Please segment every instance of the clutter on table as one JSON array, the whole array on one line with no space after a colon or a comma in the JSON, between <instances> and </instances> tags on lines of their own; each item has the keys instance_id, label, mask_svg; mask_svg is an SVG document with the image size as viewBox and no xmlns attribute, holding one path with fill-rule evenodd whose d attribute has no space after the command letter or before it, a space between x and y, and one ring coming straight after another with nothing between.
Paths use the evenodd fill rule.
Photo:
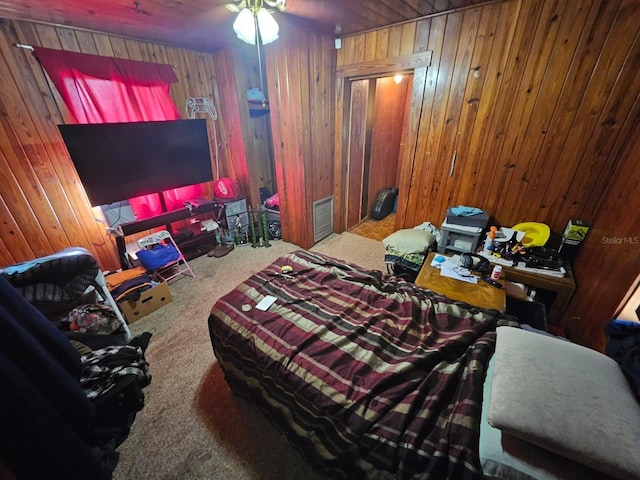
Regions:
<instances>
[{"instance_id":1,"label":"clutter on table","mask_svg":"<svg viewBox=\"0 0 640 480\"><path fill-rule=\"evenodd\" d=\"M536 222L524 222L513 226L512 229L525 233L524 237L520 240L525 247L544 246L550 237L550 229L548 225Z\"/></svg>"},{"instance_id":2,"label":"clutter on table","mask_svg":"<svg viewBox=\"0 0 640 480\"><path fill-rule=\"evenodd\" d=\"M505 265L539 270L544 273L563 275L566 273L563 268L563 261L558 252L554 249L544 247L549 237L549 227L543 224L538 224L534 222L527 222L517 225L512 228L491 226L487 234L482 254L493 262ZM519 230L515 227L522 228L527 231Z\"/></svg>"}]
</instances>

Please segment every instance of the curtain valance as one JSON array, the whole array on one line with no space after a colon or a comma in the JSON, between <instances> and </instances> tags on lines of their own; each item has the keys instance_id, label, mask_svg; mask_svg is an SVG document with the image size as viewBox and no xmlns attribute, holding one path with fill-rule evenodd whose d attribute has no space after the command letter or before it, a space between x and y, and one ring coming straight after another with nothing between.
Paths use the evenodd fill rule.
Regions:
<instances>
[{"instance_id":1,"label":"curtain valance","mask_svg":"<svg viewBox=\"0 0 640 480\"><path fill-rule=\"evenodd\" d=\"M170 65L116 58L97 55L73 52L34 46L34 53L52 79L60 76L60 71L67 71L71 68L90 76L105 79L112 79L118 77L137 84L149 86L159 84L176 83L178 78Z\"/></svg>"}]
</instances>

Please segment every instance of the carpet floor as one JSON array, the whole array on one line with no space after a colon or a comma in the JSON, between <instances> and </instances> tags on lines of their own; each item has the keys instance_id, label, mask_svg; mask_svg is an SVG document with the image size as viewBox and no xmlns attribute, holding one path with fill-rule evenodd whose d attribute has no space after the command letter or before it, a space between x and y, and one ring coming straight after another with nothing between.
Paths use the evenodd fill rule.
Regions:
<instances>
[{"instance_id":1,"label":"carpet floor","mask_svg":"<svg viewBox=\"0 0 640 480\"><path fill-rule=\"evenodd\" d=\"M145 407L138 414L128 438L119 448L120 460L113 476L114 480L249 480L319 480L327 478L309 466L272 423L250 403L232 394L215 359L209 338L207 323L208 314L214 302L252 274L263 268L282 255L300 249L296 246L277 240L270 248L241 247L220 258L203 256L190 261L197 278L181 277L169 283L174 301L130 325L133 336L147 331L153 334L146 356L149 363L153 381L145 390ZM377 241L346 232L331 235L311 249L367 268L385 271L383 244Z\"/></svg>"}]
</instances>

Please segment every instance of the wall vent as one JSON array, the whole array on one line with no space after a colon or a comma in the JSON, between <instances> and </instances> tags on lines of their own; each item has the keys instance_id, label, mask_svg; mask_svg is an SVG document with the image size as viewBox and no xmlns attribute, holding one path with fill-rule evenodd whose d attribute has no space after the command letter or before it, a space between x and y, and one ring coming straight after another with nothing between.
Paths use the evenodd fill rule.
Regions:
<instances>
[{"instance_id":1,"label":"wall vent","mask_svg":"<svg viewBox=\"0 0 640 480\"><path fill-rule=\"evenodd\" d=\"M313 202L313 217L314 239L314 244L333 233L333 196L330 196Z\"/></svg>"}]
</instances>

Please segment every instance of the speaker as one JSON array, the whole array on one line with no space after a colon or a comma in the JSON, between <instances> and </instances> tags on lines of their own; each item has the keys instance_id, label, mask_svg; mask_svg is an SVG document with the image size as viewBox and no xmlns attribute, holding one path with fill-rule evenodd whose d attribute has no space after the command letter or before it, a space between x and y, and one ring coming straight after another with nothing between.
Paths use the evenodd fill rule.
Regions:
<instances>
[{"instance_id":1,"label":"speaker","mask_svg":"<svg viewBox=\"0 0 640 480\"><path fill-rule=\"evenodd\" d=\"M489 260L482 256L477 254L469 253L461 253L461 265L466 268L477 271L480 273L484 273L488 271L490 264Z\"/></svg>"}]
</instances>

